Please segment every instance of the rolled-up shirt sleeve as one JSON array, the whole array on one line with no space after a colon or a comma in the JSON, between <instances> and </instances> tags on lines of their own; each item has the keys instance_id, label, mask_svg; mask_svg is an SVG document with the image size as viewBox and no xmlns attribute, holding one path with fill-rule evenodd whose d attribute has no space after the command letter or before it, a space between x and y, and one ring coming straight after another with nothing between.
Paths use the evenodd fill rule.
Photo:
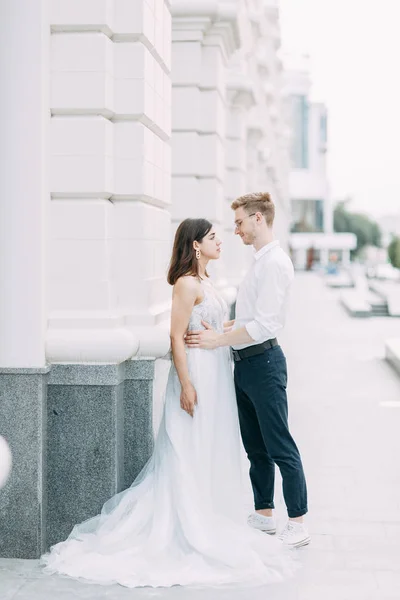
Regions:
<instances>
[{"instance_id":1,"label":"rolled-up shirt sleeve","mask_svg":"<svg viewBox=\"0 0 400 600\"><path fill-rule=\"evenodd\" d=\"M259 275L259 279L257 283L257 298L254 319L245 325L246 330L250 336L255 342L259 342L274 338L284 325L283 307L287 294L287 290L292 278L283 265L277 262L272 262L265 265Z\"/></svg>"}]
</instances>

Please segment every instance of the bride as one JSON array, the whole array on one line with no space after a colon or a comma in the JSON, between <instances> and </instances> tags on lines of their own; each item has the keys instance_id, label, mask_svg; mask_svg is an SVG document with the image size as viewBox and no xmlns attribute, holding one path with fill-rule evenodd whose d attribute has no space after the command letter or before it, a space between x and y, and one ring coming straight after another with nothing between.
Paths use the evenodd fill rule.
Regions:
<instances>
[{"instance_id":1,"label":"bride","mask_svg":"<svg viewBox=\"0 0 400 600\"><path fill-rule=\"evenodd\" d=\"M172 362L166 390L164 411L152 456L131 487L107 501L100 514L75 527L66 541L57 544L41 559L46 571L102 584L118 583L126 587L188 585L212 585L228 583L266 583L281 580L293 571L292 560L274 538L247 525L243 505L243 489L241 479L241 444L229 348L224 347L213 350L187 349L184 341L185 331L204 328L201 322L206 322L220 332L234 323L224 323L226 306L210 281L206 269L208 262L220 257L221 243L211 223L203 219L187 219L180 224L176 233L167 282L174 286L171 323Z\"/></svg>"}]
</instances>

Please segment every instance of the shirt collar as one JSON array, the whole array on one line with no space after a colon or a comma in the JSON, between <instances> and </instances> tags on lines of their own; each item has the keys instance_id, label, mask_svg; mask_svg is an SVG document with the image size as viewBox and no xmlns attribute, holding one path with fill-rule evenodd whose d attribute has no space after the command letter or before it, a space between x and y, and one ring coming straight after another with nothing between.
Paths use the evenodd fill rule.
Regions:
<instances>
[{"instance_id":1,"label":"shirt collar","mask_svg":"<svg viewBox=\"0 0 400 600\"><path fill-rule=\"evenodd\" d=\"M254 257L257 260L267 252L273 248L280 245L278 240L275 240L271 242L262 247L259 251L255 252Z\"/></svg>"}]
</instances>

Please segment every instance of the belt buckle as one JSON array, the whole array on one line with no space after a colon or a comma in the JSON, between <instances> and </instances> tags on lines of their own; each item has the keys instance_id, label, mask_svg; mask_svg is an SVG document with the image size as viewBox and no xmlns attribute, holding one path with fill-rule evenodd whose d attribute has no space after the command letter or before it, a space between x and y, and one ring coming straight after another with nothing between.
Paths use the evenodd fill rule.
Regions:
<instances>
[{"instance_id":1,"label":"belt buckle","mask_svg":"<svg viewBox=\"0 0 400 600\"><path fill-rule=\"evenodd\" d=\"M241 358L238 351L234 349L232 349L232 353L234 361L236 362L241 360Z\"/></svg>"}]
</instances>

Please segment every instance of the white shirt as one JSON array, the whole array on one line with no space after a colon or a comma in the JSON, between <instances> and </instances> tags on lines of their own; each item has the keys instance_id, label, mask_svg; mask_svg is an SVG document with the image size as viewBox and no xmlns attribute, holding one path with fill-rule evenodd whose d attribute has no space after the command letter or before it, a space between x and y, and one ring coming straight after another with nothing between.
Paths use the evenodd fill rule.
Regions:
<instances>
[{"instance_id":1,"label":"white shirt","mask_svg":"<svg viewBox=\"0 0 400 600\"><path fill-rule=\"evenodd\" d=\"M290 258L281 248L278 241L273 241L260 249L254 256L254 262L239 288L236 305L236 318L234 330L244 326L254 342L234 346L235 350L264 342L269 339L275 338L284 325L286 317L290 284L294 277L294 269Z\"/></svg>"}]
</instances>

